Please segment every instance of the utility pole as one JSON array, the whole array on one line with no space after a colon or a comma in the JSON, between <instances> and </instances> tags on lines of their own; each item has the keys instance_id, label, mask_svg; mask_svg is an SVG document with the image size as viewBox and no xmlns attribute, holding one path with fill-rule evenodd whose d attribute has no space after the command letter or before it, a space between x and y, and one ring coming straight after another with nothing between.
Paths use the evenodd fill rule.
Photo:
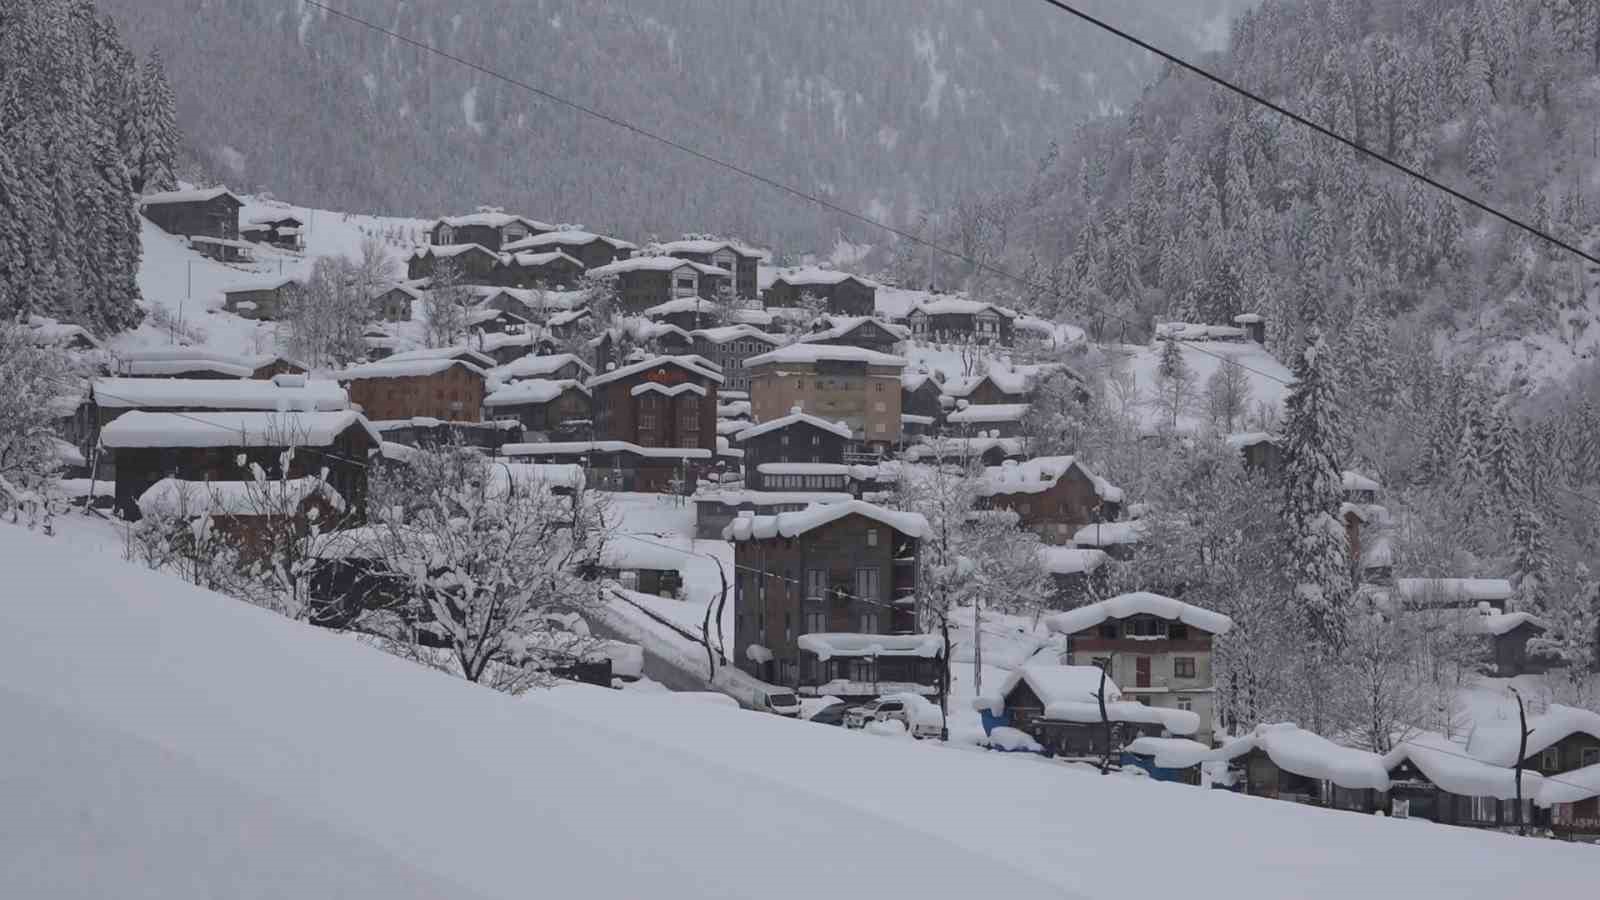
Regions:
<instances>
[{"instance_id":1,"label":"utility pole","mask_svg":"<svg viewBox=\"0 0 1600 900\"><path fill-rule=\"evenodd\" d=\"M974 638L974 657L973 664L974 696L981 696L981 678L982 660L981 637L982 633L981 614L981 600L975 596L973 600Z\"/></svg>"}]
</instances>

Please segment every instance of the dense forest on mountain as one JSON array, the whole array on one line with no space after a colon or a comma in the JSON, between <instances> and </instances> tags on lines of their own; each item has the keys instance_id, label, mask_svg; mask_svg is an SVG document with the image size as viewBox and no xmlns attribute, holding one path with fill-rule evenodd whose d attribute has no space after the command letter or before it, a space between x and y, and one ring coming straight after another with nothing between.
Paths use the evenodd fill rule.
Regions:
<instances>
[{"instance_id":1,"label":"dense forest on mountain","mask_svg":"<svg viewBox=\"0 0 1600 900\"><path fill-rule=\"evenodd\" d=\"M1157 71L1152 60L1041 4L988 0L807 0L695 0L494 0L394 3L389 0L337 0L339 8L493 70L606 111L842 204L903 222L1019 176L1073 122L1129 102ZM488 204L637 237L717 230L800 251L831 249L840 224L790 197L529 95L521 90L292 0L104 0L137 45L166 53L177 90L179 119L203 172L240 190L263 191L323 208L426 216ZM1245 0L1089 0L1083 5L1186 50L1225 33L1226 14ZM857 226L846 234L855 241L881 240Z\"/></svg>"}]
</instances>

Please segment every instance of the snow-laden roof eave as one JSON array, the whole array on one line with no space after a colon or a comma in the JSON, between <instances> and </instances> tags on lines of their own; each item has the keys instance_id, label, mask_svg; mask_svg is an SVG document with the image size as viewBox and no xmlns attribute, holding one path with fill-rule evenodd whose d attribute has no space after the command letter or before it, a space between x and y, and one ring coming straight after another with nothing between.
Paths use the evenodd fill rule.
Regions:
<instances>
[{"instance_id":1,"label":"snow-laden roof eave","mask_svg":"<svg viewBox=\"0 0 1600 900\"><path fill-rule=\"evenodd\" d=\"M1137 615L1150 615L1171 621L1178 621L1214 635L1222 635L1231 630L1233 623L1230 617L1168 597L1150 592L1141 591L1128 593L1046 617L1045 624L1052 633L1075 634L1098 626L1109 619L1124 619Z\"/></svg>"}]
</instances>

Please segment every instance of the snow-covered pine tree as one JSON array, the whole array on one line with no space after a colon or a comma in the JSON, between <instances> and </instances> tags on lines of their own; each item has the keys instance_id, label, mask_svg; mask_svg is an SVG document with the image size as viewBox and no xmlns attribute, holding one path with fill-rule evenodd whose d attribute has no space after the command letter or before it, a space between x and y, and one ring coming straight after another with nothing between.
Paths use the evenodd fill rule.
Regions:
<instances>
[{"instance_id":1,"label":"snow-covered pine tree","mask_svg":"<svg viewBox=\"0 0 1600 900\"><path fill-rule=\"evenodd\" d=\"M1287 398L1283 442L1283 501L1281 512L1287 537L1287 568L1298 600L1316 640L1326 648L1336 648L1343 642L1348 606L1353 593L1347 548L1339 516L1342 499L1342 474L1337 452L1343 433L1335 364L1318 328L1314 326L1307 332L1305 346L1294 362L1295 383Z\"/></svg>"},{"instance_id":2,"label":"snow-covered pine tree","mask_svg":"<svg viewBox=\"0 0 1600 900\"><path fill-rule=\"evenodd\" d=\"M175 171L177 150L181 140L177 126L175 98L166 76L159 49L152 49L139 72L137 95L139 99L137 161L132 168L133 189L140 193L173 189L176 185Z\"/></svg>"}]
</instances>

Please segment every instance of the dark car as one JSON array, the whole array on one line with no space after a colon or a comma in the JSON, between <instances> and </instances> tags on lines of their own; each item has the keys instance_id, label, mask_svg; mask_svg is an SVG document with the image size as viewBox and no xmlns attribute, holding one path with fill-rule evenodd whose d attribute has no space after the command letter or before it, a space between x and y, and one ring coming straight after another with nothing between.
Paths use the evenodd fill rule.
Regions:
<instances>
[{"instance_id":1,"label":"dark car","mask_svg":"<svg viewBox=\"0 0 1600 900\"><path fill-rule=\"evenodd\" d=\"M807 721L834 726L843 726L848 706L842 703L834 703L820 710L810 717Z\"/></svg>"}]
</instances>

